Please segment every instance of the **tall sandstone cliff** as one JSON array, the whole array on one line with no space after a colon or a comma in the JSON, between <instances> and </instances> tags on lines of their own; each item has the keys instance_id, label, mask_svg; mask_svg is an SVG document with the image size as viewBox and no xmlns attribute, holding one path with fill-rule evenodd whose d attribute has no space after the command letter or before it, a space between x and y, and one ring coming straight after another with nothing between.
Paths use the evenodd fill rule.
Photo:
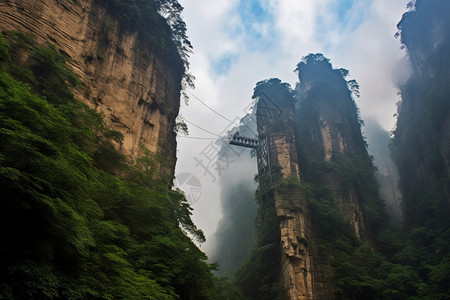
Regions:
<instances>
[{"instance_id":1,"label":"tall sandstone cliff","mask_svg":"<svg viewBox=\"0 0 450 300\"><path fill-rule=\"evenodd\" d=\"M164 154L168 165L161 171L166 174L173 174L176 156L176 135L173 130L179 109L181 82L183 71L182 65L176 66L170 64L153 49L144 43L137 32L129 29L108 13L107 9L96 0L45 0L40 1L18 0L1 0L0 5L0 31L19 31L34 35L38 43L52 42L70 58L70 66L83 82L83 87L75 91L77 98L98 111L104 114L107 125L124 135L119 150L128 157L135 158L141 154L141 145L153 152Z\"/></svg>"},{"instance_id":2,"label":"tall sandstone cliff","mask_svg":"<svg viewBox=\"0 0 450 300\"><path fill-rule=\"evenodd\" d=\"M292 96L286 88L276 79L272 79L265 82L260 83L260 91L256 87L255 95L258 99L257 114L258 132L263 148L258 151L259 178L261 195L261 204L263 208L275 207L276 216L279 221L279 226L281 241L281 280L287 299L314 299L312 273L312 258L308 244L311 240L310 222L304 197L295 185L283 184L283 180L290 180L294 182L300 182L300 178L294 132L295 124L294 105ZM268 159L262 159L265 154Z\"/></svg>"}]
</instances>

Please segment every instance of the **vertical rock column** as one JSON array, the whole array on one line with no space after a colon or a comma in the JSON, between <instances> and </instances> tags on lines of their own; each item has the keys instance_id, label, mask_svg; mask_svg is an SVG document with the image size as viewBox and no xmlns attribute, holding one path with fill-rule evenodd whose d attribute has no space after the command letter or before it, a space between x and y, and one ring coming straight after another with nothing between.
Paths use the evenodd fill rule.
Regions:
<instances>
[{"instance_id":1,"label":"vertical rock column","mask_svg":"<svg viewBox=\"0 0 450 300\"><path fill-rule=\"evenodd\" d=\"M272 179L272 186L260 186L261 192L267 195L262 195L261 199L272 199L269 204L274 205L279 223L281 234L281 268L281 275L285 291L288 299L314 299L311 266L312 258L308 249L309 230L305 200L299 189L300 178L299 174L297 152L295 144L294 119L294 105L292 99L278 99L264 92L259 95L257 110L258 124L258 133L261 139L265 139L269 158L268 162ZM261 203L263 208L268 206L267 203ZM258 167L261 171L261 161ZM260 185L265 184L260 181Z\"/></svg>"}]
</instances>

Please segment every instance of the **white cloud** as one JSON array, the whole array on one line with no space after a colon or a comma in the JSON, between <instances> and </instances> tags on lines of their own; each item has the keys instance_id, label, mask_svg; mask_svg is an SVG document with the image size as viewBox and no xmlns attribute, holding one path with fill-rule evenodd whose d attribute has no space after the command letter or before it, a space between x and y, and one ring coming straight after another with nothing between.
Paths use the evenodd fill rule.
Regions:
<instances>
[{"instance_id":1,"label":"white cloud","mask_svg":"<svg viewBox=\"0 0 450 300\"><path fill-rule=\"evenodd\" d=\"M356 79L360 84L361 98L357 101L363 117L373 117L380 121L387 130L391 129L394 121L395 103L398 99L397 90L391 79L398 80L403 73L399 68L408 64L399 64L404 54L400 49L400 42L393 38L396 31L396 25L405 10L408 0L362 0L352 1L352 5L345 21L339 20L335 3L345 3L341 0L261 0L262 6L268 10L273 19L251 24L256 28L243 28L245 22L237 10L239 0L179 0L185 8L184 18L188 28L188 35L194 46L194 53L191 59L191 71L196 78L196 88L193 93L221 113L231 119L245 114L243 110L251 101L251 96L256 82L268 78L275 77L294 85L297 79L293 71L301 58L311 52L320 52L330 59L335 68L347 68L350 72L350 77ZM194 158L199 156L202 150L209 145L210 140L191 140L179 138L177 173L190 172L196 175L203 183L203 196L194 206L194 222L210 237L221 217L219 195L219 188L201 168L197 166ZM182 115L187 119L213 132L220 134L230 123L220 118L191 97L189 107L182 107ZM229 68L224 68L222 73L215 73L214 66L226 56L231 57ZM211 137L212 136L192 126L189 126L191 136ZM259 32L258 38L249 34ZM205 249L208 252L208 242Z\"/></svg>"},{"instance_id":2,"label":"white cloud","mask_svg":"<svg viewBox=\"0 0 450 300\"><path fill-rule=\"evenodd\" d=\"M276 17L275 25L280 34L281 42L285 49L294 52L297 47L309 44L314 41L314 35L316 31L316 20L320 5L328 0L307 0L303 1L291 0L271 0L271 7L274 11L275 19Z\"/></svg>"}]
</instances>

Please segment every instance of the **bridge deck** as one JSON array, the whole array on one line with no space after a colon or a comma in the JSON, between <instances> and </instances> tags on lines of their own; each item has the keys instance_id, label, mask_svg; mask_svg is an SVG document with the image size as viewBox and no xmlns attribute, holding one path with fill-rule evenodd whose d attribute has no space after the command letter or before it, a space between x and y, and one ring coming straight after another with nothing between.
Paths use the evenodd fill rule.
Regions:
<instances>
[{"instance_id":1,"label":"bridge deck","mask_svg":"<svg viewBox=\"0 0 450 300\"><path fill-rule=\"evenodd\" d=\"M260 143L258 139L256 138L251 138L244 136L242 136L237 133L235 133L231 138L231 139L229 142L229 144L234 145L255 149L260 146Z\"/></svg>"}]
</instances>

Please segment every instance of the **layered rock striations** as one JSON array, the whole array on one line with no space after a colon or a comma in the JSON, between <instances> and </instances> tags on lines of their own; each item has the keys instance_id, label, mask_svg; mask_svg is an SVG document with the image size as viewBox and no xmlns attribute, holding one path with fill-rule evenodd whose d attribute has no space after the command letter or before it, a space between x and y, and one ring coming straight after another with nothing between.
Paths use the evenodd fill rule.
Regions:
<instances>
[{"instance_id":1,"label":"layered rock striations","mask_svg":"<svg viewBox=\"0 0 450 300\"><path fill-rule=\"evenodd\" d=\"M121 152L134 159L141 154L141 145L156 153L163 153L168 163L163 173L173 173L176 155L176 135L173 130L178 113L183 66L181 62L177 64L170 63L144 42L137 31L129 29L116 18L110 15L102 2L94 0L82 0L78 1L64 0L29 1L25 0L0 1L0 28L1 32L12 31L19 31L34 35L38 43L52 42L70 58L70 65L83 82L83 87L76 91L77 98L105 115L106 124L123 135L123 142L119 145Z\"/></svg>"},{"instance_id":2,"label":"layered rock striations","mask_svg":"<svg viewBox=\"0 0 450 300\"><path fill-rule=\"evenodd\" d=\"M307 198L310 212L310 225L313 239L311 239L314 262L312 267L314 299L335 299L342 289L338 279L344 276L338 256L351 252L351 244L365 243L373 244L378 233L383 226L384 212L383 203L378 194L378 187L374 175L375 170L367 151L367 145L361 133L362 121L353 98L359 95L357 81L345 79L349 72L344 69L334 69L329 61L321 54L309 54L297 66L300 82L296 88L296 143L302 184L312 188ZM349 248L341 246L345 239Z\"/></svg>"}]
</instances>

